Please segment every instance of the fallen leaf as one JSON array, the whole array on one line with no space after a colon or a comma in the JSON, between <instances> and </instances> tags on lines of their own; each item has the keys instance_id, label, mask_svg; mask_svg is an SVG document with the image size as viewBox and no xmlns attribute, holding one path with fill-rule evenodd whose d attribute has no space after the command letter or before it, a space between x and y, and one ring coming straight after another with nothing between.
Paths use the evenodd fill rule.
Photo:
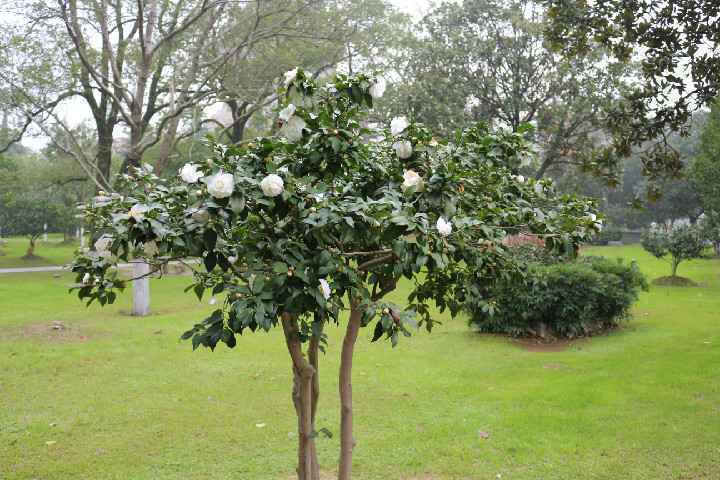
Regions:
<instances>
[{"instance_id":1,"label":"fallen leaf","mask_svg":"<svg viewBox=\"0 0 720 480\"><path fill-rule=\"evenodd\" d=\"M489 433L485 431L479 431L478 433L480 437L480 438L484 439L488 439L490 437L490 433Z\"/></svg>"},{"instance_id":2,"label":"fallen leaf","mask_svg":"<svg viewBox=\"0 0 720 480\"><path fill-rule=\"evenodd\" d=\"M266 423L257 423L255 426L258 428L264 428L266 425Z\"/></svg>"}]
</instances>

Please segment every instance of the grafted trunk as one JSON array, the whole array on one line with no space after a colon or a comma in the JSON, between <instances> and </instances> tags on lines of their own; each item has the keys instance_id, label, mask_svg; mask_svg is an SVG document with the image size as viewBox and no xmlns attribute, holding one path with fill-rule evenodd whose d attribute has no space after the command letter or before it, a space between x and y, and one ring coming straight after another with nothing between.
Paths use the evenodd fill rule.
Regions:
<instances>
[{"instance_id":1,"label":"grafted trunk","mask_svg":"<svg viewBox=\"0 0 720 480\"><path fill-rule=\"evenodd\" d=\"M355 345L361 325L362 313L358 300L352 300L350 316L342 346L339 379L339 388L341 404L341 447L338 480L347 480L351 479L352 463L352 455L355 444L353 433L352 377L353 358Z\"/></svg>"},{"instance_id":2,"label":"grafted trunk","mask_svg":"<svg viewBox=\"0 0 720 480\"><path fill-rule=\"evenodd\" d=\"M287 313L283 313L281 319L287 345L293 364L293 392L292 396L298 419L298 465L297 470L298 480L319 480L319 467L314 436L313 413L313 378L315 374L315 370L311 364L303 355L299 335L297 318Z\"/></svg>"}]
</instances>

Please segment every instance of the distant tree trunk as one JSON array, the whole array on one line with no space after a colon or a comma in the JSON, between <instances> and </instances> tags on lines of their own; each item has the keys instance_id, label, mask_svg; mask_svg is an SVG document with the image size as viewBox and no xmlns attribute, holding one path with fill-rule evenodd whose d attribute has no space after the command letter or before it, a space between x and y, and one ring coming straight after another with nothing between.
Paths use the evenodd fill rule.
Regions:
<instances>
[{"instance_id":1,"label":"distant tree trunk","mask_svg":"<svg viewBox=\"0 0 720 480\"><path fill-rule=\"evenodd\" d=\"M676 277L678 265L679 265L680 261L674 257L673 256L672 263L672 277Z\"/></svg>"},{"instance_id":2,"label":"distant tree trunk","mask_svg":"<svg viewBox=\"0 0 720 480\"><path fill-rule=\"evenodd\" d=\"M163 173L170 164L170 159L177 134L180 120L179 115L170 120L163 134L159 149L159 157L155 167L155 172L159 175Z\"/></svg>"},{"instance_id":3,"label":"distant tree trunk","mask_svg":"<svg viewBox=\"0 0 720 480\"><path fill-rule=\"evenodd\" d=\"M35 257L36 240L38 239L40 235L39 233L37 234L30 235L29 240L29 245L23 258L26 259L31 259Z\"/></svg>"},{"instance_id":4,"label":"distant tree trunk","mask_svg":"<svg viewBox=\"0 0 720 480\"><path fill-rule=\"evenodd\" d=\"M110 183L113 138L114 122L103 122L102 125L97 125L98 129L98 140L97 151L95 159L97 167L97 184L104 186L106 191L111 191ZM96 185L96 192L100 190Z\"/></svg>"},{"instance_id":5,"label":"distant tree trunk","mask_svg":"<svg viewBox=\"0 0 720 480\"><path fill-rule=\"evenodd\" d=\"M350 480L352 468L352 456L355 443L353 432L352 376L354 348L361 324L362 312L358 300L353 300L345 336L342 345L339 379L339 388L341 404L341 447L338 480Z\"/></svg>"}]
</instances>

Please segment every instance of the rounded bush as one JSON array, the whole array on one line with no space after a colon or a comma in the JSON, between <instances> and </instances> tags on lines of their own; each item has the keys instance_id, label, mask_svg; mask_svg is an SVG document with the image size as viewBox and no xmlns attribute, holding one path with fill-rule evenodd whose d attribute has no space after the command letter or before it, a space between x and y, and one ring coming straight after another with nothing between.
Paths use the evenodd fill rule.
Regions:
<instances>
[{"instance_id":1,"label":"rounded bush","mask_svg":"<svg viewBox=\"0 0 720 480\"><path fill-rule=\"evenodd\" d=\"M617 327L621 322L629 317L629 308L637 300L640 289L647 290L647 281L634 262L628 264L599 257L589 257L570 262L547 265L533 264L528 267L524 280L505 279L486 290L483 297L467 303L471 325L481 332L509 334L513 336L550 338L573 338L592 335Z\"/></svg>"}]
</instances>

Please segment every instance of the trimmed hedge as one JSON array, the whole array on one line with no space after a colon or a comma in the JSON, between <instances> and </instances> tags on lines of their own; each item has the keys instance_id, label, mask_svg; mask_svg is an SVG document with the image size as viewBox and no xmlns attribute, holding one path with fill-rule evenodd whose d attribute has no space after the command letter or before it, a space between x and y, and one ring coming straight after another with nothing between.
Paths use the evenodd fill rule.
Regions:
<instances>
[{"instance_id":1,"label":"trimmed hedge","mask_svg":"<svg viewBox=\"0 0 720 480\"><path fill-rule=\"evenodd\" d=\"M513 336L551 338L573 338L596 334L616 327L629 316L629 308L637 300L640 290L647 290L647 281L634 262L628 264L599 257L585 257L575 261L548 265L532 264L529 268L524 281L502 280L487 290L484 299L468 303L466 307L470 314L470 324L481 332L509 334Z\"/></svg>"}]
</instances>

